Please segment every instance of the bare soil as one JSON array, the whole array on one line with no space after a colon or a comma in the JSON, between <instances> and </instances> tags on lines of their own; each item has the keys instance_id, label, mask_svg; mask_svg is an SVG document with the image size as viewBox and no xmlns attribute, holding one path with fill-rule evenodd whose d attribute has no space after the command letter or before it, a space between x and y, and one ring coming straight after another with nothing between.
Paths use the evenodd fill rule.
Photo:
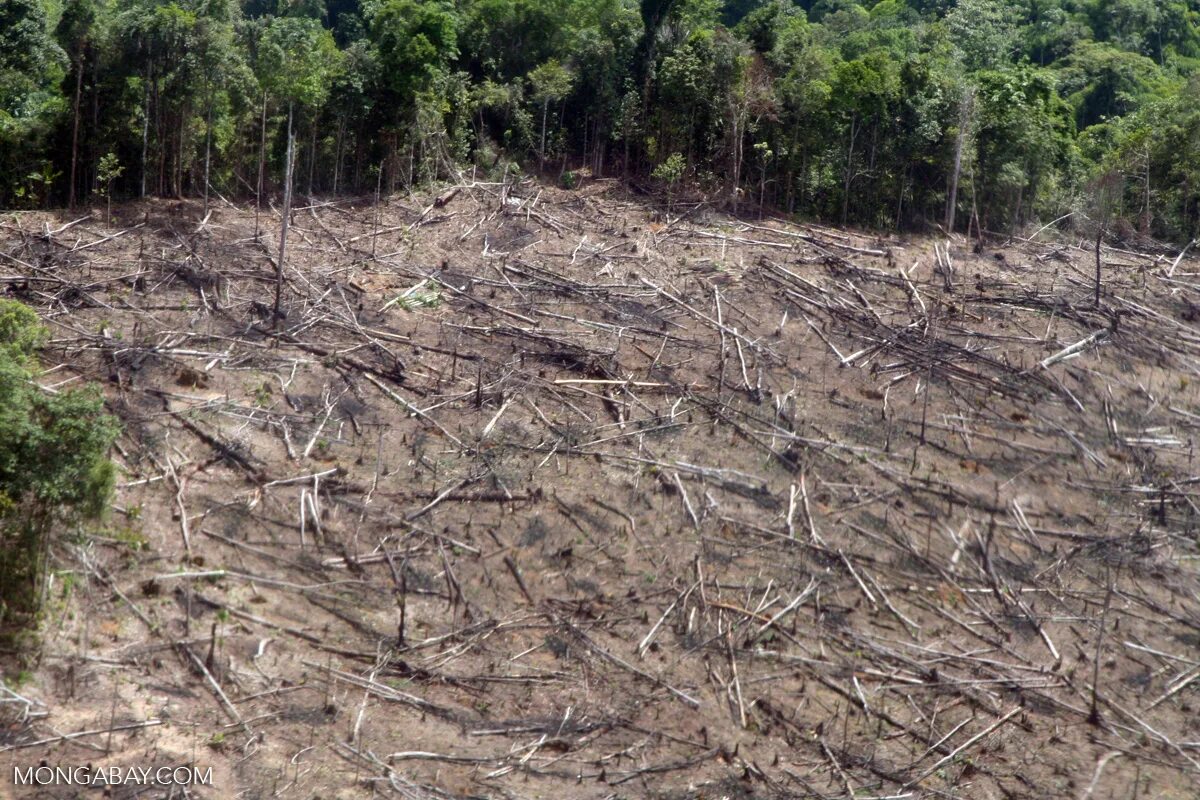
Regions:
<instances>
[{"instance_id":1,"label":"bare soil","mask_svg":"<svg viewBox=\"0 0 1200 800\"><path fill-rule=\"evenodd\" d=\"M0 797L97 797L73 787L12 788L12 766L211 764L216 785L188 788L189 798L332 798L1195 798L1200 792L1200 466L1192 463L1200 419L1200 263L1151 246L1115 242L1102 250L1103 297L1095 305L1092 246L1041 234L976 248L963 237L878 236L679 205L670 211L600 180L573 190L474 183L420 197L302 202L290 231L282 320L272 318L279 216L228 203L150 201L101 212L7 214L0 228L0 290L38 308L53 331L42 383L52 391L96 380L125 428L114 455L122 471L113 513L102 529L60 536L44 622L34 645L5 653ZM182 797L178 787L120 787L112 797Z\"/></svg>"}]
</instances>

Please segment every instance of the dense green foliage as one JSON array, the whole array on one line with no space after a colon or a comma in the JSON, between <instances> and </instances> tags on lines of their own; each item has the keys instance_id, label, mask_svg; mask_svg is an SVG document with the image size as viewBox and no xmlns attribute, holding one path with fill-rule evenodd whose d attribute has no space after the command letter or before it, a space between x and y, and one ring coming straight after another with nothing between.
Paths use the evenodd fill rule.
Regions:
<instances>
[{"instance_id":1,"label":"dense green foliage","mask_svg":"<svg viewBox=\"0 0 1200 800\"><path fill-rule=\"evenodd\" d=\"M1194 0L852 0L167 0L6 0L0 7L0 203L28 206L73 201L111 189L118 196L220 193L245 197L280 189L291 117L298 191L371 191L445 177L466 166L497 173L515 162L573 183L579 170L653 180L669 173L672 191L686 185L730 206L751 204L873 226L949 225L1007 231L1022 223L1089 209L1088 188L1100 176L1120 175L1126 188L1113 213L1141 232L1182 240L1200 233L1200 7Z\"/></svg>"},{"instance_id":2,"label":"dense green foliage","mask_svg":"<svg viewBox=\"0 0 1200 800\"><path fill-rule=\"evenodd\" d=\"M98 517L104 512L113 488L115 471L106 454L116 435L115 422L102 412L102 400L96 391L89 389L50 393L34 383L35 353L47 336L34 311L15 301L0 300L0 628L23 623L38 609L46 552L56 527Z\"/></svg>"}]
</instances>

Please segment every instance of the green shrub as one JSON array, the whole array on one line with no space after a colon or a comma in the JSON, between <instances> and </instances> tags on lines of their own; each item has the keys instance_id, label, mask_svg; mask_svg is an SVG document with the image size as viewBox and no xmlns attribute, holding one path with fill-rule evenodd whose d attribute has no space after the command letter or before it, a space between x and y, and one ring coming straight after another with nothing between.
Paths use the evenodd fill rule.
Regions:
<instances>
[{"instance_id":1,"label":"green shrub","mask_svg":"<svg viewBox=\"0 0 1200 800\"><path fill-rule=\"evenodd\" d=\"M668 214L672 209L674 193L687 168L687 163L682 154L676 152L671 154L667 159L657 165L652 172L652 177L667 184Z\"/></svg>"},{"instance_id":2,"label":"green shrub","mask_svg":"<svg viewBox=\"0 0 1200 800\"><path fill-rule=\"evenodd\" d=\"M30 623L39 611L49 549L55 530L103 516L114 488L115 468L106 455L118 432L115 420L103 413L103 399L95 386L52 394L35 383L36 352L48 335L33 311L20 303L0 299L0 630Z\"/></svg>"},{"instance_id":3,"label":"green shrub","mask_svg":"<svg viewBox=\"0 0 1200 800\"><path fill-rule=\"evenodd\" d=\"M0 301L0 356L24 365L44 342L46 337L46 330L40 323L36 314L32 309L20 303L9 301Z\"/></svg>"}]
</instances>

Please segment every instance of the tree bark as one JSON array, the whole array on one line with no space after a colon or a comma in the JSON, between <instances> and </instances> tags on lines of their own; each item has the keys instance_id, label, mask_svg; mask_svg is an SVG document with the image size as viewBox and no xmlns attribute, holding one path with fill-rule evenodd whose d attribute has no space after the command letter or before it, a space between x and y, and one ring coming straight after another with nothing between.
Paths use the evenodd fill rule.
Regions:
<instances>
[{"instance_id":1,"label":"tree bark","mask_svg":"<svg viewBox=\"0 0 1200 800\"><path fill-rule=\"evenodd\" d=\"M74 208L76 203L78 144L80 121L80 109L83 72L83 56L81 53L76 64L76 82L73 109L73 125L69 191L68 198L68 208Z\"/></svg>"},{"instance_id":2,"label":"tree bark","mask_svg":"<svg viewBox=\"0 0 1200 800\"><path fill-rule=\"evenodd\" d=\"M539 167L544 166L547 122L549 98L544 100L542 122L540 147L539 152Z\"/></svg>"},{"instance_id":3,"label":"tree bark","mask_svg":"<svg viewBox=\"0 0 1200 800\"><path fill-rule=\"evenodd\" d=\"M372 259L376 254L376 250L380 225L380 204L383 181L384 167L385 162L381 160L379 166L376 185L375 200L373 211L374 230L372 237Z\"/></svg>"},{"instance_id":4,"label":"tree bark","mask_svg":"<svg viewBox=\"0 0 1200 800\"><path fill-rule=\"evenodd\" d=\"M259 219L261 210L261 197L264 186L264 179L267 125L267 94L264 90L262 97L261 131L256 195L255 214L255 238L258 239L260 235Z\"/></svg>"},{"instance_id":5,"label":"tree bark","mask_svg":"<svg viewBox=\"0 0 1200 800\"><path fill-rule=\"evenodd\" d=\"M1145 175L1144 186L1144 195L1143 212L1140 232L1144 235L1149 235L1153 217L1151 211L1151 170L1149 145L1146 145L1144 152Z\"/></svg>"},{"instance_id":6,"label":"tree bark","mask_svg":"<svg viewBox=\"0 0 1200 800\"><path fill-rule=\"evenodd\" d=\"M176 123L175 162L172 179L173 196L177 199L183 199L183 177L186 127L185 122L191 112L190 106L186 105L176 117Z\"/></svg>"},{"instance_id":7,"label":"tree bark","mask_svg":"<svg viewBox=\"0 0 1200 800\"><path fill-rule=\"evenodd\" d=\"M855 141L857 134L856 126L857 124L857 117L853 116L851 120L849 142L844 185L842 219L842 225L847 224L848 218L848 211L850 195L850 190L853 178L853 161Z\"/></svg>"},{"instance_id":8,"label":"tree bark","mask_svg":"<svg viewBox=\"0 0 1200 800\"><path fill-rule=\"evenodd\" d=\"M731 102L732 132L731 150L732 160L731 186L728 195L731 201L734 215L738 214L738 205L743 155L743 148L744 132L742 128L742 108L739 100L736 96Z\"/></svg>"},{"instance_id":9,"label":"tree bark","mask_svg":"<svg viewBox=\"0 0 1200 800\"><path fill-rule=\"evenodd\" d=\"M155 127L157 151L157 167L156 194L160 196L164 194L166 183L166 164L167 140L164 134L164 124L158 75L155 74L152 82L155 113Z\"/></svg>"},{"instance_id":10,"label":"tree bark","mask_svg":"<svg viewBox=\"0 0 1200 800\"><path fill-rule=\"evenodd\" d=\"M206 118L205 156L204 173L204 213L208 214L211 158L212 107L213 106L211 85L210 84L208 95L208 106Z\"/></svg>"},{"instance_id":11,"label":"tree bark","mask_svg":"<svg viewBox=\"0 0 1200 800\"><path fill-rule=\"evenodd\" d=\"M277 269L273 324L277 326L281 316L281 309L287 236L289 227L292 196L294 139L293 124L293 103L289 102L288 117L288 142L286 158L284 194L279 250L277 264Z\"/></svg>"},{"instance_id":12,"label":"tree bark","mask_svg":"<svg viewBox=\"0 0 1200 800\"><path fill-rule=\"evenodd\" d=\"M317 140L317 120L315 116L311 123L310 156L307 183L309 197L313 194Z\"/></svg>"},{"instance_id":13,"label":"tree bark","mask_svg":"<svg viewBox=\"0 0 1200 800\"><path fill-rule=\"evenodd\" d=\"M340 175L343 157L343 144L346 124L344 118L340 119L336 138L335 151L335 158L333 176L332 194L336 197L338 192Z\"/></svg>"},{"instance_id":14,"label":"tree bark","mask_svg":"<svg viewBox=\"0 0 1200 800\"><path fill-rule=\"evenodd\" d=\"M952 233L955 221L958 187L961 171L962 155L970 119L972 100L972 95L969 89L964 89L963 96L961 102L959 128L956 139L954 165L945 217L945 226L947 234Z\"/></svg>"},{"instance_id":15,"label":"tree bark","mask_svg":"<svg viewBox=\"0 0 1200 800\"><path fill-rule=\"evenodd\" d=\"M140 197L145 199L146 193L147 160L148 154L148 141L150 118L149 114L150 110L150 81L148 76L144 90L144 113L142 137L141 172Z\"/></svg>"}]
</instances>

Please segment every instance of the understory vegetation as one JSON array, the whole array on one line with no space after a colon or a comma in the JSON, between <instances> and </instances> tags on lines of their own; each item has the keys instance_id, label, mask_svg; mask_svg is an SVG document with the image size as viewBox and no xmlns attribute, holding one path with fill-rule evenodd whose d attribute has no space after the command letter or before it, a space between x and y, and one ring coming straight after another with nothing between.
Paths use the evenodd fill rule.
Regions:
<instances>
[{"instance_id":1,"label":"understory vegetation","mask_svg":"<svg viewBox=\"0 0 1200 800\"><path fill-rule=\"evenodd\" d=\"M879 228L914 227L1009 231L1032 220L1047 222L1069 214L1085 224L1096 182L1121 183L1111 215L1120 230L1186 242L1200 227L1200 9L1196 0L890 0L863 4L846 0L245 0L8 0L0 11L0 203L21 208L150 195L258 197L280 190L292 154L296 190L311 193L392 191L471 169L494 180L513 165L539 170L570 188L586 175L650 180L674 194L685 187L734 210L746 205Z\"/></svg>"}]
</instances>

